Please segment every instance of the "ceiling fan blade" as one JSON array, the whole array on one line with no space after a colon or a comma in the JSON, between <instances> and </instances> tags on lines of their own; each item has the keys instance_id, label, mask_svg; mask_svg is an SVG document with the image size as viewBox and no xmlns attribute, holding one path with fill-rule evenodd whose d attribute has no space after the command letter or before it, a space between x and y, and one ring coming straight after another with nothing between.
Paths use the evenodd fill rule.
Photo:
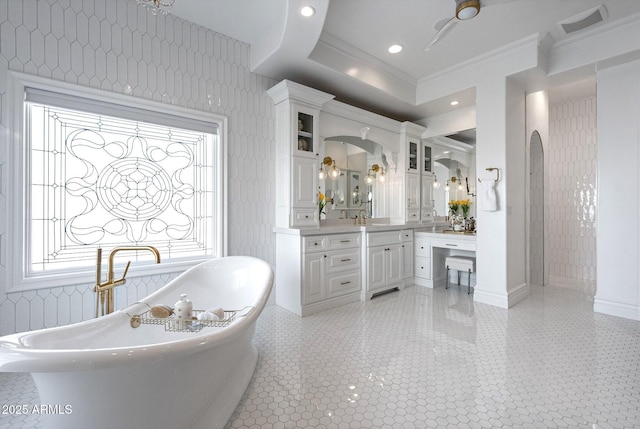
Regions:
<instances>
[{"instance_id":1,"label":"ceiling fan blade","mask_svg":"<svg viewBox=\"0 0 640 429\"><path fill-rule=\"evenodd\" d=\"M512 2L517 0L481 0L481 5L482 7L486 7L498 4L507 3Z\"/></svg>"},{"instance_id":2,"label":"ceiling fan blade","mask_svg":"<svg viewBox=\"0 0 640 429\"><path fill-rule=\"evenodd\" d=\"M453 27L457 24L457 20L454 16L450 18L446 18L438 22L435 26L437 30L435 34L427 44L425 48L425 52L429 50L450 31L451 31Z\"/></svg>"}]
</instances>

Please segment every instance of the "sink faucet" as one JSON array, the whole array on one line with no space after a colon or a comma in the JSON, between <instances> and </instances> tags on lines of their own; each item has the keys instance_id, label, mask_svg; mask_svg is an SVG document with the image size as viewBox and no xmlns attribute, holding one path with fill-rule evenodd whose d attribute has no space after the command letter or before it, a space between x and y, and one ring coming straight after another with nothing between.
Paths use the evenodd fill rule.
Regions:
<instances>
[{"instance_id":1,"label":"sink faucet","mask_svg":"<svg viewBox=\"0 0 640 429\"><path fill-rule=\"evenodd\" d=\"M106 282L102 282L102 248L97 248L96 275L96 283L93 288L96 293L96 317L114 312L114 288L127 283L125 278L132 261L128 261L123 274L120 279L115 280L114 271L114 262L115 254L121 251L138 251L145 250L153 253L157 264L160 264L160 253L155 247L149 246L125 246L113 248L109 254L108 260L107 277Z\"/></svg>"},{"instance_id":2,"label":"sink faucet","mask_svg":"<svg viewBox=\"0 0 640 429\"><path fill-rule=\"evenodd\" d=\"M362 208L358 210L358 214L357 216L361 225L365 225L366 223L366 210ZM361 214L362 212L362 216Z\"/></svg>"}]
</instances>

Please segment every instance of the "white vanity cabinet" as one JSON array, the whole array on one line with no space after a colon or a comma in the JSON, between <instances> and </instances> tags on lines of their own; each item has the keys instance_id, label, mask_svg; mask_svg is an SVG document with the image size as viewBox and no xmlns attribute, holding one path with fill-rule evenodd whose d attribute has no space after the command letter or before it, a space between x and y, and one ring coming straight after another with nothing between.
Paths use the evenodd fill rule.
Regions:
<instances>
[{"instance_id":1,"label":"white vanity cabinet","mask_svg":"<svg viewBox=\"0 0 640 429\"><path fill-rule=\"evenodd\" d=\"M445 260L447 256L454 255L474 256L476 248L476 236L464 234L450 234L439 232L414 232L415 268L415 284L421 286L432 288L436 285L440 285L444 283L446 276ZM472 281L475 277L475 273L471 275Z\"/></svg>"},{"instance_id":2,"label":"white vanity cabinet","mask_svg":"<svg viewBox=\"0 0 640 429\"><path fill-rule=\"evenodd\" d=\"M291 226L297 226L301 227L312 226L317 226L319 222L318 197L318 178L319 162L316 158L311 158L292 156L291 205Z\"/></svg>"},{"instance_id":3,"label":"white vanity cabinet","mask_svg":"<svg viewBox=\"0 0 640 429\"><path fill-rule=\"evenodd\" d=\"M416 173L407 173L406 176L406 190L405 190L407 199L406 204L406 222L410 223L419 222L420 218L420 175Z\"/></svg>"},{"instance_id":4,"label":"white vanity cabinet","mask_svg":"<svg viewBox=\"0 0 640 429\"><path fill-rule=\"evenodd\" d=\"M351 302L359 300L362 287L361 276L361 233L355 233L300 236L295 234L278 233L276 237L276 303L300 316L304 316Z\"/></svg>"},{"instance_id":5,"label":"white vanity cabinet","mask_svg":"<svg viewBox=\"0 0 640 429\"><path fill-rule=\"evenodd\" d=\"M415 247L414 245L415 263L414 267L415 271L415 285L428 286L431 281L431 272L432 268L431 263L431 239L416 235L414 239Z\"/></svg>"},{"instance_id":6,"label":"white vanity cabinet","mask_svg":"<svg viewBox=\"0 0 640 429\"><path fill-rule=\"evenodd\" d=\"M363 269L364 287L362 291L362 300L368 300L375 294L395 288L402 289L404 286L404 265L403 261L404 255L402 237L402 233L399 229L395 231L371 232L366 234L364 249L365 256Z\"/></svg>"},{"instance_id":7,"label":"white vanity cabinet","mask_svg":"<svg viewBox=\"0 0 640 429\"><path fill-rule=\"evenodd\" d=\"M318 199L319 141L319 119L321 106L334 96L290 81L284 80L267 91L268 95L274 100L276 116L276 163L275 167L276 175L276 227L284 228L295 227L319 227Z\"/></svg>"},{"instance_id":8,"label":"white vanity cabinet","mask_svg":"<svg viewBox=\"0 0 640 429\"><path fill-rule=\"evenodd\" d=\"M405 286L413 285L414 269L414 238L412 229L401 230L401 235L403 254L403 275Z\"/></svg>"},{"instance_id":9,"label":"white vanity cabinet","mask_svg":"<svg viewBox=\"0 0 640 429\"><path fill-rule=\"evenodd\" d=\"M421 222L431 224L434 220L433 212L434 208L434 190L433 186L434 182L434 177L431 173L427 173L423 172L421 178Z\"/></svg>"}]
</instances>

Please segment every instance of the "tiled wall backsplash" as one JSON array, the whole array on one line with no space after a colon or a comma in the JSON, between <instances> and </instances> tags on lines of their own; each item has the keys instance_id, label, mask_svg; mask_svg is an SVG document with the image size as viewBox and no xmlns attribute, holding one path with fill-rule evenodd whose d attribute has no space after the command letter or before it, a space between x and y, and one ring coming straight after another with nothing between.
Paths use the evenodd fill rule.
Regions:
<instances>
[{"instance_id":1,"label":"tiled wall backsplash","mask_svg":"<svg viewBox=\"0 0 640 429\"><path fill-rule=\"evenodd\" d=\"M548 228L549 270L550 282L590 288L595 287L596 273L596 209L597 205L596 184L597 139L596 128L596 97L594 96L550 106L550 140L546 157L549 181L548 198Z\"/></svg>"},{"instance_id":2,"label":"tiled wall backsplash","mask_svg":"<svg viewBox=\"0 0 640 429\"><path fill-rule=\"evenodd\" d=\"M255 256L274 264L274 244L271 227L274 223L274 173L270 167L274 160L274 111L271 100L264 92L276 82L271 79L249 72L249 45L172 16L153 15L132 0L0 0L0 132L7 123L7 71L12 70L82 85L225 115L229 117L228 162L228 253ZM94 298L89 278L87 284L7 294L4 282L0 286L0 334L63 325L94 317ZM131 279L124 288L117 288L117 306L133 302L162 286L174 276L165 275ZM6 189L0 186L0 219L6 219L12 202L6 200ZM0 174L6 176L6 143L3 138L0 142ZM7 253L6 230L12 226L0 221L0 244ZM5 268L0 257L0 278L5 278ZM0 185L6 183L6 177L0 176Z\"/></svg>"}]
</instances>

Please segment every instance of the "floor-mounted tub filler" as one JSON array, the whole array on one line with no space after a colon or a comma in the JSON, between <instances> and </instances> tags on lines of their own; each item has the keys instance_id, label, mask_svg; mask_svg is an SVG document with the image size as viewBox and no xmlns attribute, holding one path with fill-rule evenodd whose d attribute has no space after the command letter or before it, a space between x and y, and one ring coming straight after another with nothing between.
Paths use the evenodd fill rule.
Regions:
<instances>
[{"instance_id":1,"label":"floor-mounted tub filler","mask_svg":"<svg viewBox=\"0 0 640 429\"><path fill-rule=\"evenodd\" d=\"M40 405L47 407L46 428L84 429L89 428L194 428L222 428L231 416L250 381L257 362L257 351L252 342L256 322L268 299L273 283L273 273L267 262L251 257L235 256L210 260L193 267L154 293L137 303L103 317L66 326L4 336L0 338L0 372L31 372L40 397ZM187 294L194 307L194 320L185 321L150 310L158 306L172 306L182 294ZM198 309L206 310L214 308L220 317L208 317L197 320Z\"/></svg>"}]
</instances>

